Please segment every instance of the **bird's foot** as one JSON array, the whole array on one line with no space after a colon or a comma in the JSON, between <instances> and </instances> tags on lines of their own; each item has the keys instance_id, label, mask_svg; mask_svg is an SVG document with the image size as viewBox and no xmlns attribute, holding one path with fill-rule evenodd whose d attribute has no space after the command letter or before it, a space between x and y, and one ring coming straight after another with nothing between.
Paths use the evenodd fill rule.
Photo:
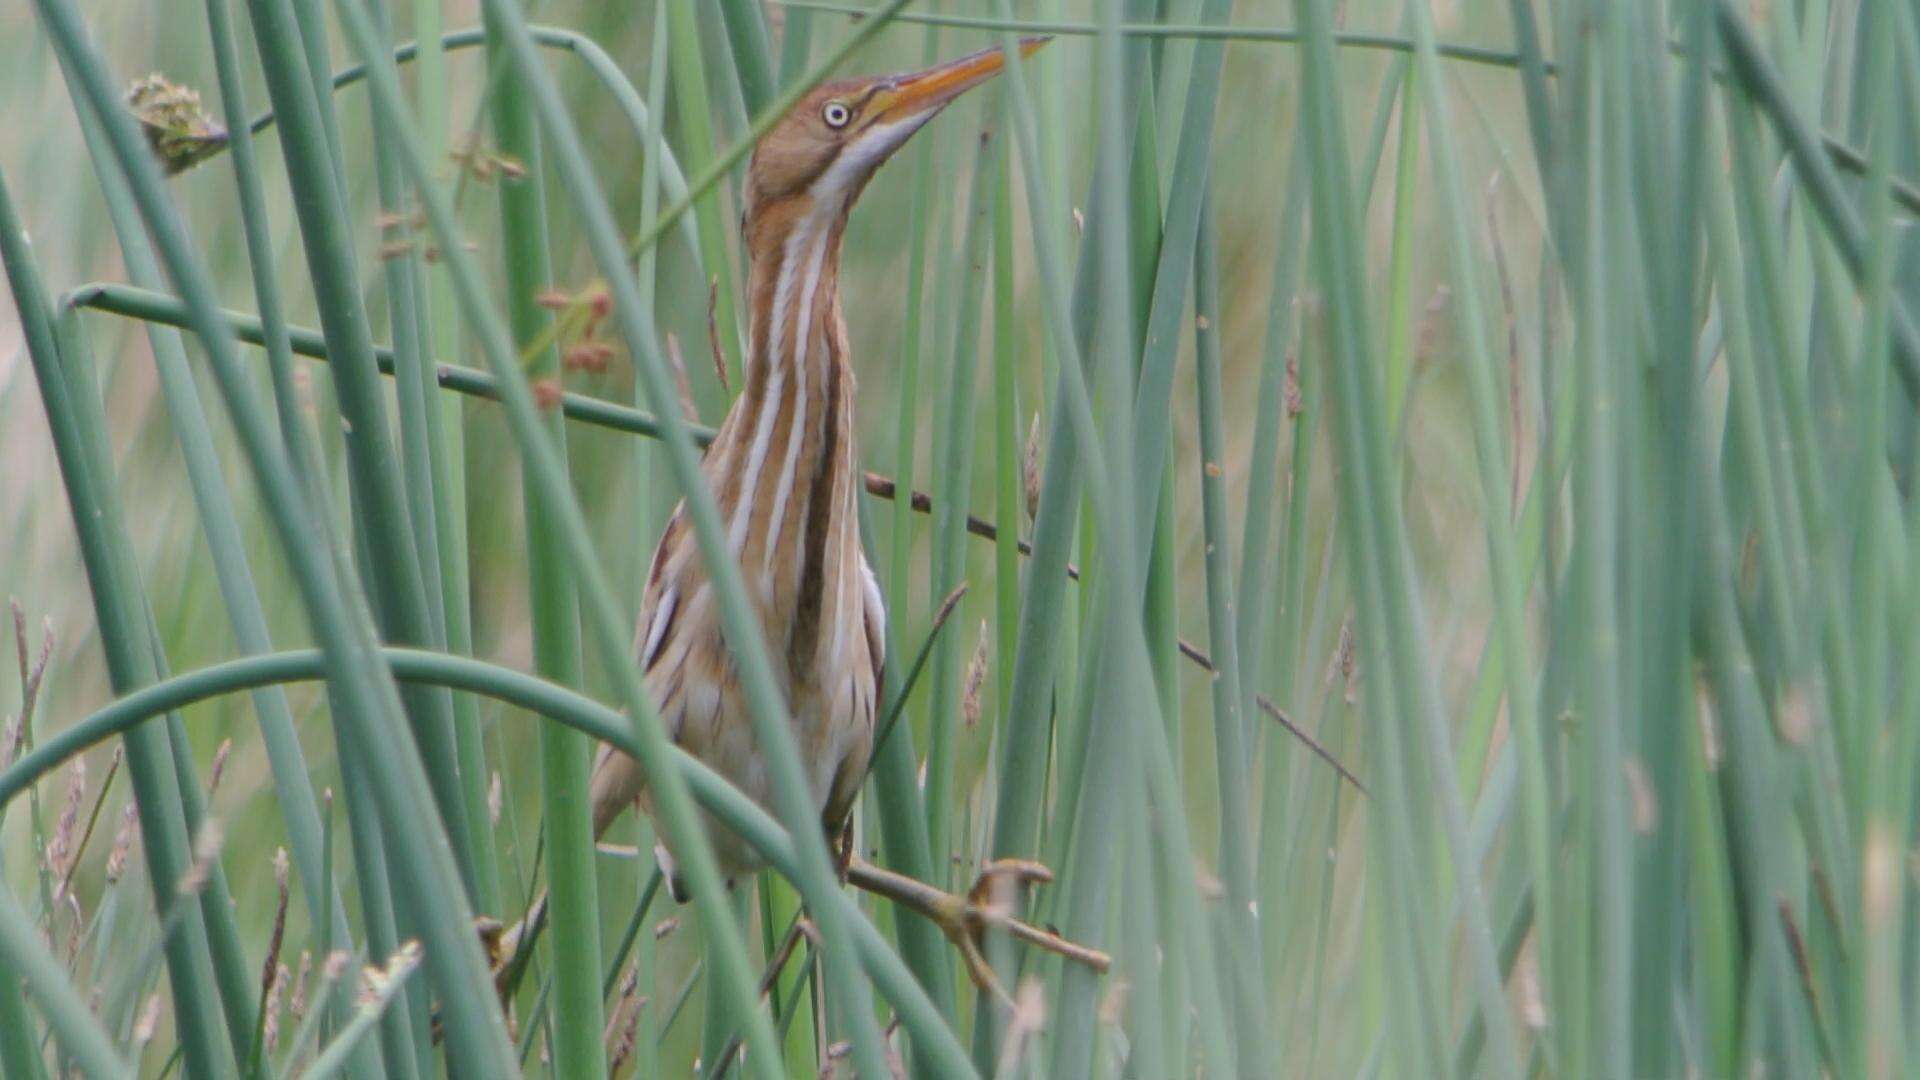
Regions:
<instances>
[{"instance_id":1,"label":"bird's foot","mask_svg":"<svg viewBox=\"0 0 1920 1080\"><path fill-rule=\"evenodd\" d=\"M1008 859L987 863L965 896L947 893L930 885L854 858L848 864L847 881L867 891L886 897L932 921L958 950L975 986L1005 1003L1011 1001L981 949L985 932L990 928L1103 973L1111 966L1111 958L1104 952L1074 943L1049 930L1033 926L1013 916L1014 902L1023 886L1051 883L1054 874L1044 865L1034 860Z\"/></svg>"},{"instance_id":2,"label":"bird's foot","mask_svg":"<svg viewBox=\"0 0 1920 1080\"><path fill-rule=\"evenodd\" d=\"M509 930L517 932L518 926L510 928L496 918L481 913L473 918L473 928L480 941L490 969L497 973L510 957L514 943L509 938Z\"/></svg>"}]
</instances>

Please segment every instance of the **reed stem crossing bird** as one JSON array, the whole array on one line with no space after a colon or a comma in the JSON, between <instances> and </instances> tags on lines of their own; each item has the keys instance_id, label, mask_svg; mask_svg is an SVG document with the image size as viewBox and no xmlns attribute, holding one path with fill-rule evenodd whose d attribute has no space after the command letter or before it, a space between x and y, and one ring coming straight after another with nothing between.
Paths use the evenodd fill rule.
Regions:
<instances>
[{"instance_id":1,"label":"reed stem crossing bird","mask_svg":"<svg viewBox=\"0 0 1920 1080\"><path fill-rule=\"evenodd\" d=\"M748 254L749 341L744 384L702 461L785 696L813 800L829 838L840 837L868 770L881 701L885 609L858 535L856 500L864 479L858 467L852 349L840 302L840 254L849 212L877 169L951 101L1000 72L1005 54L991 48L920 72L828 82L807 94L758 144L747 171L742 227ZM670 518L649 569L635 638L647 686L673 739L765 807L773 805L772 779L756 739L713 589L682 504ZM1103 967L1105 958L997 914L979 886L964 899L859 861L847 853L849 880L932 917L961 949L976 982L993 985L974 939L988 925ZM646 800L646 779L637 761L603 746L592 773L591 804L596 836L627 807ZM728 885L765 864L758 852L709 817L705 822ZM989 868L989 880L1044 881L1044 867L1014 862ZM665 847L660 859L675 899L687 898ZM1027 39L1020 47L1029 54L1046 39ZM524 954L526 933L509 937ZM522 925L538 926L538 909Z\"/></svg>"}]
</instances>

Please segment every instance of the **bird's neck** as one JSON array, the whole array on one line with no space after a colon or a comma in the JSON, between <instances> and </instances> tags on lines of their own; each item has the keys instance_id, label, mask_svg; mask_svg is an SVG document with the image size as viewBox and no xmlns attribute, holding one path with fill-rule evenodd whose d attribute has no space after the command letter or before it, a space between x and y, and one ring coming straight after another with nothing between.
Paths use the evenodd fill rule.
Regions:
<instances>
[{"instance_id":1,"label":"bird's neck","mask_svg":"<svg viewBox=\"0 0 1920 1080\"><path fill-rule=\"evenodd\" d=\"M796 374L811 380L836 362L844 362L840 328L838 287L841 241L845 225L845 216L817 211L793 215L781 228L757 238L749 270L750 327L744 396L761 403L778 398L777 388L798 385ZM812 393L802 398L801 404L822 404L825 400Z\"/></svg>"},{"instance_id":2,"label":"bird's neck","mask_svg":"<svg viewBox=\"0 0 1920 1080\"><path fill-rule=\"evenodd\" d=\"M798 215L778 235L757 237L749 273L750 341L744 389L728 417L712 457L732 543L751 584L758 585L770 626L793 627L789 649L804 652L815 648L817 625L839 603L850 561L857 561L856 482L852 373L838 298L839 255L844 215Z\"/></svg>"}]
</instances>

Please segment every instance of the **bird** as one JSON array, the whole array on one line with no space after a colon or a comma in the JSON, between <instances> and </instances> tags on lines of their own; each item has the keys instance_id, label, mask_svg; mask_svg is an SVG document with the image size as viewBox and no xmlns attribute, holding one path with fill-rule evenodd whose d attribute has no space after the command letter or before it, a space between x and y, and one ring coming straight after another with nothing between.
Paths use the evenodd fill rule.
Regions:
<instances>
[{"instance_id":1,"label":"bird","mask_svg":"<svg viewBox=\"0 0 1920 1080\"><path fill-rule=\"evenodd\" d=\"M840 299L840 253L851 210L879 168L951 102L1002 71L1006 53L991 47L924 70L827 82L805 94L757 143L746 172L741 229L747 255L748 340L743 385L702 458L700 470L716 501L729 555L737 560L790 716L813 803L829 841L841 839L869 768L883 688L886 607L859 537L856 500L864 477L858 466L853 350ZM649 565L636 626L636 656L646 688L674 742L769 810L775 795L709 576L682 500L669 518ZM854 882L932 917L960 947L977 982L991 978L976 948L980 931L990 924L1048 948L1063 948L1054 936L987 910L980 887L964 899L888 871L861 864ZM646 775L637 761L603 744L591 774L589 799L596 838L635 803L648 810ZM703 811L703 820L727 887L765 865L759 852ZM489 943L497 956L522 954L545 909L537 902L515 930ZM1044 867L1015 859L989 870L1019 883L1047 880ZM690 898L665 841L655 851L671 894L681 903ZM1048 39L1022 40L1024 56ZM854 857L843 844L843 874Z\"/></svg>"},{"instance_id":2,"label":"bird","mask_svg":"<svg viewBox=\"0 0 1920 1080\"><path fill-rule=\"evenodd\" d=\"M886 612L880 591L859 539L856 499L863 483L858 463L852 348L840 300L840 254L850 212L876 171L949 103L1001 70L1005 54L995 47L915 73L830 81L805 94L757 144L746 173L741 224L747 257L748 339L743 385L701 461L702 477L710 486L787 702L812 801L830 838L839 836L867 771L882 688ZM714 590L682 502L670 517L649 566L636 632L637 660L673 740L765 807L773 804L772 780L756 741ZM637 761L603 746L595 762L589 799L597 834L645 792L645 777ZM707 826L723 876L731 881L764 865L759 853L709 818ZM670 848L663 848L662 868L675 898L686 899Z\"/></svg>"}]
</instances>

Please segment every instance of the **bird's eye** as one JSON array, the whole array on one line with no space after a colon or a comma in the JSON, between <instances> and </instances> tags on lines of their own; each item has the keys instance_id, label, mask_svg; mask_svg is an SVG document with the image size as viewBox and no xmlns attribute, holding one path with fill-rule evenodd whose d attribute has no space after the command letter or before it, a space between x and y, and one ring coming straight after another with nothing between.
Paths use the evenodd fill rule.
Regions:
<instances>
[{"instance_id":1,"label":"bird's eye","mask_svg":"<svg viewBox=\"0 0 1920 1080\"><path fill-rule=\"evenodd\" d=\"M845 127L852 117L850 111L846 104L839 101L830 101L824 106L822 115L825 122L829 127L837 130Z\"/></svg>"}]
</instances>

